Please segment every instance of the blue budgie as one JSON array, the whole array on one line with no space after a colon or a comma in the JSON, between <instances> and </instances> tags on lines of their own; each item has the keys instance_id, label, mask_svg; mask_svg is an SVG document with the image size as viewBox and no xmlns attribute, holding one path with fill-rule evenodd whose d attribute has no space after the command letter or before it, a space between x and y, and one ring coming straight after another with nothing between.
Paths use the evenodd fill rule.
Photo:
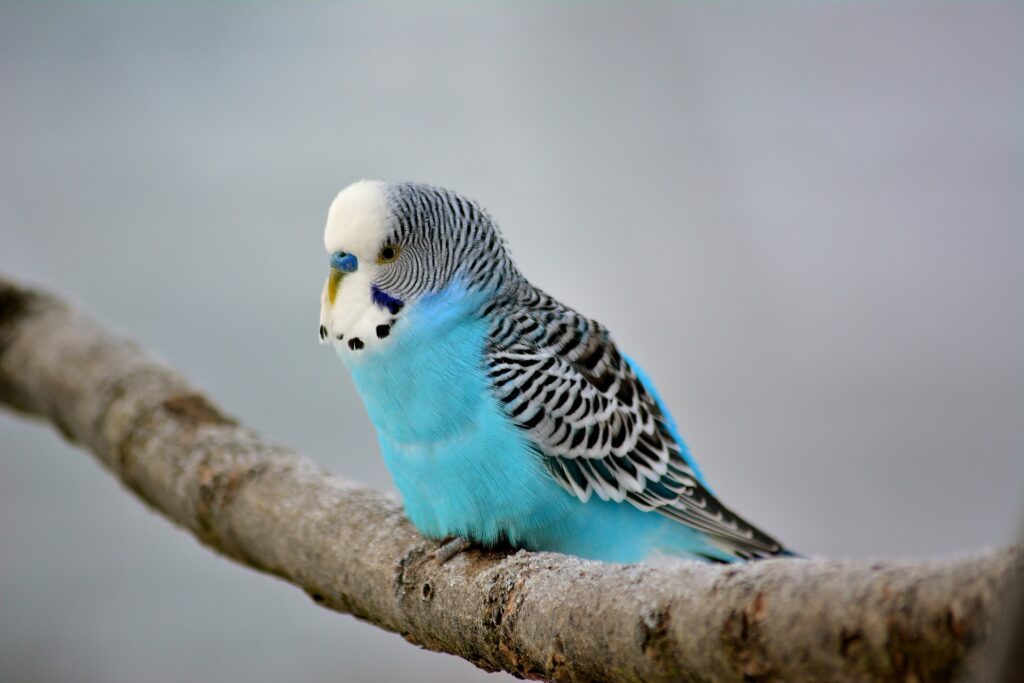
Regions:
<instances>
[{"instance_id":1,"label":"blue budgie","mask_svg":"<svg viewBox=\"0 0 1024 683\"><path fill-rule=\"evenodd\" d=\"M330 206L324 239L331 267L322 294L320 339L334 347L348 368L377 431L382 453L411 521L425 536L487 546L502 543L614 562L634 562L665 555L725 562L791 554L772 538L724 507L709 489L649 378L612 340L607 329L533 286L517 269L493 220L478 204L454 192L423 184L359 181L342 190Z\"/></svg>"}]
</instances>

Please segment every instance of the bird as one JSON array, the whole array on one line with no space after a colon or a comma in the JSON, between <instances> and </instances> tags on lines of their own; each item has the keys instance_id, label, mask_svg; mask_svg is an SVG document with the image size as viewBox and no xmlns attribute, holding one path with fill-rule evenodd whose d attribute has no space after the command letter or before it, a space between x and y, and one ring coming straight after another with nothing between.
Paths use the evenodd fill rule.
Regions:
<instances>
[{"instance_id":1,"label":"bird","mask_svg":"<svg viewBox=\"0 0 1024 683\"><path fill-rule=\"evenodd\" d=\"M321 295L320 342L332 346L347 368L377 433L382 456L402 500L405 514L420 533L456 553L470 546L500 546L561 553L604 562L633 563L664 557L727 563L796 554L724 506L712 492L648 375L616 345L607 329L530 283L520 272L494 219L480 204L456 192L428 184L361 180L341 189L329 207L323 238L330 265Z\"/></svg>"}]
</instances>

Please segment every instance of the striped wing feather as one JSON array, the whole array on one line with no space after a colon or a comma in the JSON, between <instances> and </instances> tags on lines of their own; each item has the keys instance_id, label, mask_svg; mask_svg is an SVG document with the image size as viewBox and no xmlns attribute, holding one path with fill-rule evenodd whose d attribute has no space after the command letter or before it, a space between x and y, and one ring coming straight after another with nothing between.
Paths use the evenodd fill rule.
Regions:
<instances>
[{"instance_id":1,"label":"striped wing feather","mask_svg":"<svg viewBox=\"0 0 1024 683\"><path fill-rule=\"evenodd\" d=\"M594 494L605 501L627 502L645 511L655 511L706 533L719 547L742 558L762 557L782 552L780 544L727 509L707 490L683 456L657 400L649 394L599 322L584 318L538 291L536 298L492 324L487 359L492 389L510 418L527 433L556 481L584 503Z\"/></svg>"}]
</instances>

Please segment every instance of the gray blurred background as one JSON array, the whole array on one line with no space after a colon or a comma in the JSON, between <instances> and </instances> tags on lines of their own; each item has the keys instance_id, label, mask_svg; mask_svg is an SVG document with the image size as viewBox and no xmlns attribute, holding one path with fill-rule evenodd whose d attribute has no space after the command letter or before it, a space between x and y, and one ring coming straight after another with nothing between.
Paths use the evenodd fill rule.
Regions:
<instances>
[{"instance_id":1,"label":"gray blurred background","mask_svg":"<svg viewBox=\"0 0 1024 683\"><path fill-rule=\"evenodd\" d=\"M943 557L1011 541L1024 514L1024 206L1024 5L901 3L756 5L444 5L130 5L0 6L0 271L63 292L172 363L239 418L333 470L381 489L391 489L368 419L340 362L317 344L319 293L327 267L320 236L327 206L338 188L360 177L426 181L458 189L491 208L530 279L605 324L654 378L715 489L734 507L803 553L839 557ZM298 590L217 557L139 503L91 459L45 427L0 412L0 681L218 681L475 680L487 675L453 657L420 651L393 635L316 607Z\"/></svg>"}]
</instances>

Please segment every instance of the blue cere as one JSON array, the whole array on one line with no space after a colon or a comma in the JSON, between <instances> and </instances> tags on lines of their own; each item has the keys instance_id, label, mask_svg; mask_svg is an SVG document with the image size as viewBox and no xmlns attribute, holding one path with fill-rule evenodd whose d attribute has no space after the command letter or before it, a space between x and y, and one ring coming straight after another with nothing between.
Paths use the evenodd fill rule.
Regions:
<instances>
[{"instance_id":1,"label":"blue cere","mask_svg":"<svg viewBox=\"0 0 1024 683\"><path fill-rule=\"evenodd\" d=\"M330 258L330 267L335 270L345 273L353 273L358 267L358 260L355 255L344 252L334 252Z\"/></svg>"}]
</instances>

